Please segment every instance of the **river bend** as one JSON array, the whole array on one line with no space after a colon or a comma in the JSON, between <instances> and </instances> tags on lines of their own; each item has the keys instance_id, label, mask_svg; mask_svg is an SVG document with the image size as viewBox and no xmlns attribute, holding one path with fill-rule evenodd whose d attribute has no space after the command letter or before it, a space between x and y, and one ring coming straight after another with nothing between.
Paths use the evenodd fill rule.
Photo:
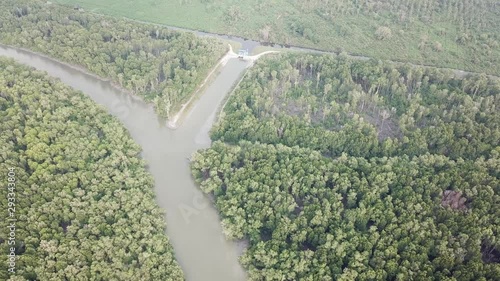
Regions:
<instances>
[{"instance_id":1,"label":"river bend","mask_svg":"<svg viewBox=\"0 0 500 281\"><path fill-rule=\"evenodd\" d=\"M0 45L0 55L12 58L19 62L44 71L75 89L81 91L97 103L103 105L109 113L117 117L129 131L132 137L143 149L142 154L155 181L155 190L158 204L166 211L167 233L174 248L176 258L189 281L232 281L245 280L247 276L237 260L242 248L241 243L226 240L222 232L219 216L210 199L201 192L192 179L188 158L199 149L209 147L211 143L208 133L215 118L217 109L226 95L251 63L231 58L221 69L214 81L206 88L204 93L188 113L181 127L176 130L171 130L165 126L165 122L158 119L152 107L113 86L110 82L104 81L79 69L35 53Z\"/></svg>"}]
</instances>

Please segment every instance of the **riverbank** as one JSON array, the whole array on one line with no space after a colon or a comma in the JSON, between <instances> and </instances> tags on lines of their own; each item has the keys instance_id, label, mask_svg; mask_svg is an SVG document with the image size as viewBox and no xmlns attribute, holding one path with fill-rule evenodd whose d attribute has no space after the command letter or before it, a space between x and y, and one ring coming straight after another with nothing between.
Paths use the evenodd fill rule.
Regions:
<instances>
[{"instance_id":1,"label":"riverbank","mask_svg":"<svg viewBox=\"0 0 500 281\"><path fill-rule=\"evenodd\" d=\"M212 125L210 121L217 106L234 82L246 68L247 64L236 59L230 59L206 90L185 121L188 126L182 126L177 130L170 130L158 119L151 105L135 99L131 100L129 94L120 90L109 82L75 67L32 52L0 46L0 54L49 73L71 87L84 93L97 103L106 108L109 113L119 119L137 144L142 147L141 155L147 164L148 170L154 177L156 200L162 209L166 211L167 234L174 249L176 258L182 268L187 280L192 281L218 280L225 281L237 281L246 279L246 274L237 260L241 252L241 241L228 241L223 234L218 212L210 201L199 189L192 179L189 164L186 160L195 151L210 146L208 132L204 129Z\"/></svg>"},{"instance_id":2,"label":"riverbank","mask_svg":"<svg viewBox=\"0 0 500 281\"><path fill-rule=\"evenodd\" d=\"M466 69L473 72L486 72L492 75L499 75L500 50L498 46L498 39L500 22L495 12L494 1L485 1L479 5L467 3L457 9L453 3L421 5L413 3L391 3L368 5L355 1L345 1L340 5L333 3L290 1L248 1L235 3L234 1L173 1L151 3L143 1L125 3L115 0L96 1L92 0L79 0L78 4L89 11L174 27L193 30L234 37L250 38L255 41L274 43L339 52L344 51L353 55L373 57L384 60L404 61L444 68ZM57 0L57 2L73 8L76 1Z\"/></svg>"},{"instance_id":3,"label":"riverbank","mask_svg":"<svg viewBox=\"0 0 500 281\"><path fill-rule=\"evenodd\" d=\"M150 171L154 175L156 184L155 188L161 205L167 212L168 231L182 267L187 271L188 280L208 280L203 278L216 278L211 280L243 280L244 273L237 262L238 258L238 242L225 240L220 227L220 220L217 210L205 200L190 177L189 166L185 159L198 149L210 146L210 140L208 133L218 115L217 110L224 98L228 98L227 93L232 91L244 72L256 60L267 52L257 56L250 56L248 61L241 61L235 58L233 53L220 68L215 67L205 79L196 98L192 96L174 123L179 130L164 130L164 124L159 122L150 105L146 104L141 100L134 99L134 107L126 107L127 114L116 113L116 100L122 102L124 98L135 96L122 90L111 81L97 76L85 70L62 62L57 62L113 87L115 91L125 95L117 94L95 81L85 81L83 86L76 84L84 93L92 95L94 100L108 107L110 112L121 120L144 150L144 158L150 165ZM78 73L64 77L70 83ZM467 75L472 73L456 70L455 75ZM32 55L43 57L48 60L56 61L49 57L31 52ZM177 126L181 120L186 122L185 126ZM368 59L363 56L356 59Z\"/></svg>"},{"instance_id":4,"label":"riverbank","mask_svg":"<svg viewBox=\"0 0 500 281\"><path fill-rule=\"evenodd\" d=\"M188 110L192 107L192 103L199 98L205 88L214 78L214 74L216 75L219 70L226 64L229 59L237 57L233 51L232 46L228 44L229 49L227 53L222 57L210 71L206 77L197 88L193 94L191 95L190 99L183 104L178 112L171 118L167 122L167 126L171 129L177 129L180 124L187 113Z\"/></svg>"},{"instance_id":5,"label":"riverbank","mask_svg":"<svg viewBox=\"0 0 500 281\"><path fill-rule=\"evenodd\" d=\"M296 51L299 52L309 52L321 54L339 55L344 54L350 58L362 60L377 59L369 56L345 52L331 51L317 48L307 47L290 44L286 45L252 40L248 38L235 35L219 33L213 33L206 31L186 28L158 23L143 21L131 18L123 17L126 19L136 21L142 23L161 26L179 31L191 32L199 36L209 36L228 41L240 44L242 49L247 49L253 56L268 52ZM381 59L382 60L398 64L407 64L414 67L421 67L437 69L449 70L455 73L457 78L462 79L468 75L479 75L482 73L455 68L435 66L437 65L411 63L413 62L399 60ZM500 79L499 75L486 74L489 77L495 79Z\"/></svg>"},{"instance_id":6,"label":"riverbank","mask_svg":"<svg viewBox=\"0 0 500 281\"><path fill-rule=\"evenodd\" d=\"M116 82L111 79L102 77L96 74L91 72L86 68L84 66L72 64L63 61L49 56L48 55L18 46L13 46L0 43L0 47L8 48L13 50L17 50L50 60L54 61L60 64L78 71L99 80L103 82L109 83L111 85L117 90L128 94L132 97L138 101L144 102L144 100L136 95L131 91L121 86Z\"/></svg>"}]
</instances>

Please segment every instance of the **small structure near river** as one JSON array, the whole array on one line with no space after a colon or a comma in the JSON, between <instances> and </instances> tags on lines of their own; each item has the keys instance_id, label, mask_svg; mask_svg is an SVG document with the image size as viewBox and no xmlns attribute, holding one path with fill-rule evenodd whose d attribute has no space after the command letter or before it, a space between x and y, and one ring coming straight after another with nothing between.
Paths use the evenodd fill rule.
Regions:
<instances>
[{"instance_id":1,"label":"small structure near river","mask_svg":"<svg viewBox=\"0 0 500 281\"><path fill-rule=\"evenodd\" d=\"M240 49L238 52L238 58L243 60L247 57L249 52L248 53L248 49Z\"/></svg>"}]
</instances>

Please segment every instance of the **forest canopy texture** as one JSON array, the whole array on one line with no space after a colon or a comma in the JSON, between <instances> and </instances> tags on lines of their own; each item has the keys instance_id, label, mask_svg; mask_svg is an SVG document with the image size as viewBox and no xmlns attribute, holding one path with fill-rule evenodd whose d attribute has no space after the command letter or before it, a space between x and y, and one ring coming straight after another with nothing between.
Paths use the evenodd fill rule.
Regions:
<instances>
[{"instance_id":1,"label":"forest canopy texture","mask_svg":"<svg viewBox=\"0 0 500 281\"><path fill-rule=\"evenodd\" d=\"M498 0L248 0L164 0L160 1L142 0L131 1L113 0L54 0L58 2L73 6L77 3L89 10L112 15L219 33L236 35L264 42L306 47L384 59L453 68L500 75L500 4Z\"/></svg>"},{"instance_id":2,"label":"forest canopy texture","mask_svg":"<svg viewBox=\"0 0 500 281\"><path fill-rule=\"evenodd\" d=\"M496 280L500 274L500 145L500 83L483 75L470 76L462 80L456 79L451 71L417 68L374 61L354 61L342 56L286 54L260 61L248 72L223 109L221 119L212 132L213 146L194 155L192 165L193 174L205 192L214 196L216 205L221 212L223 228L230 237L249 240L249 247L241 259L252 280Z\"/></svg>"},{"instance_id":3,"label":"forest canopy texture","mask_svg":"<svg viewBox=\"0 0 500 281\"><path fill-rule=\"evenodd\" d=\"M174 281L183 280L183 274L173 255L172 248L164 232L165 226L162 210L155 203L152 177L146 172L144 161L139 158L140 148L131 138L116 118L112 117L88 98L40 72L18 64L11 60L0 58L0 159L1 181L7 183L8 168L14 168L16 176L16 253L18 257L15 275L9 275L16 280L169 280ZM8 231L8 220L0 220L0 254L5 258L11 246L7 245ZM0 280L8 280L7 263L1 261L0 266ZM7 188L1 188L0 198L7 198ZM7 200L0 200L1 210L7 210Z\"/></svg>"},{"instance_id":4,"label":"forest canopy texture","mask_svg":"<svg viewBox=\"0 0 500 281\"><path fill-rule=\"evenodd\" d=\"M27 48L71 64L81 66L98 76L110 79L120 86L154 104L158 114L163 117L170 117L189 99L206 76L210 69L225 52L226 48L222 42L211 38L198 38L193 33L173 31L159 26L122 19L102 16L58 5L54 5L47 1L27 0L0 0L0 43Z\"/></svg>"}]
</instances>

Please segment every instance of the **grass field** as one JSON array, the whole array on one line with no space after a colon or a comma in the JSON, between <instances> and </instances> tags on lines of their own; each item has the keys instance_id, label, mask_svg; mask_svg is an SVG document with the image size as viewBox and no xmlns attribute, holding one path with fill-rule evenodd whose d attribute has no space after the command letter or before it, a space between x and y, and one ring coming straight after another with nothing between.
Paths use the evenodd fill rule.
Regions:
<instances>
[{"instance_id":1,"label":"grass field","mask_svg":"<svg viewBox=\"0 0 500 281\"><path fill-rule=\"evenodd\" d=\"M500 75L500 6L493 0L452 0L448 1L428 0L387 1L351 0L309 1L287 0L249 0L245 1L229 0L87 0L56 0L56 2L69 5L77 4L90 11L186 28L241 36L262 41L308 47L333 51L340 51L377 58L461 69Z\"/></svg>"}]
</instances>

